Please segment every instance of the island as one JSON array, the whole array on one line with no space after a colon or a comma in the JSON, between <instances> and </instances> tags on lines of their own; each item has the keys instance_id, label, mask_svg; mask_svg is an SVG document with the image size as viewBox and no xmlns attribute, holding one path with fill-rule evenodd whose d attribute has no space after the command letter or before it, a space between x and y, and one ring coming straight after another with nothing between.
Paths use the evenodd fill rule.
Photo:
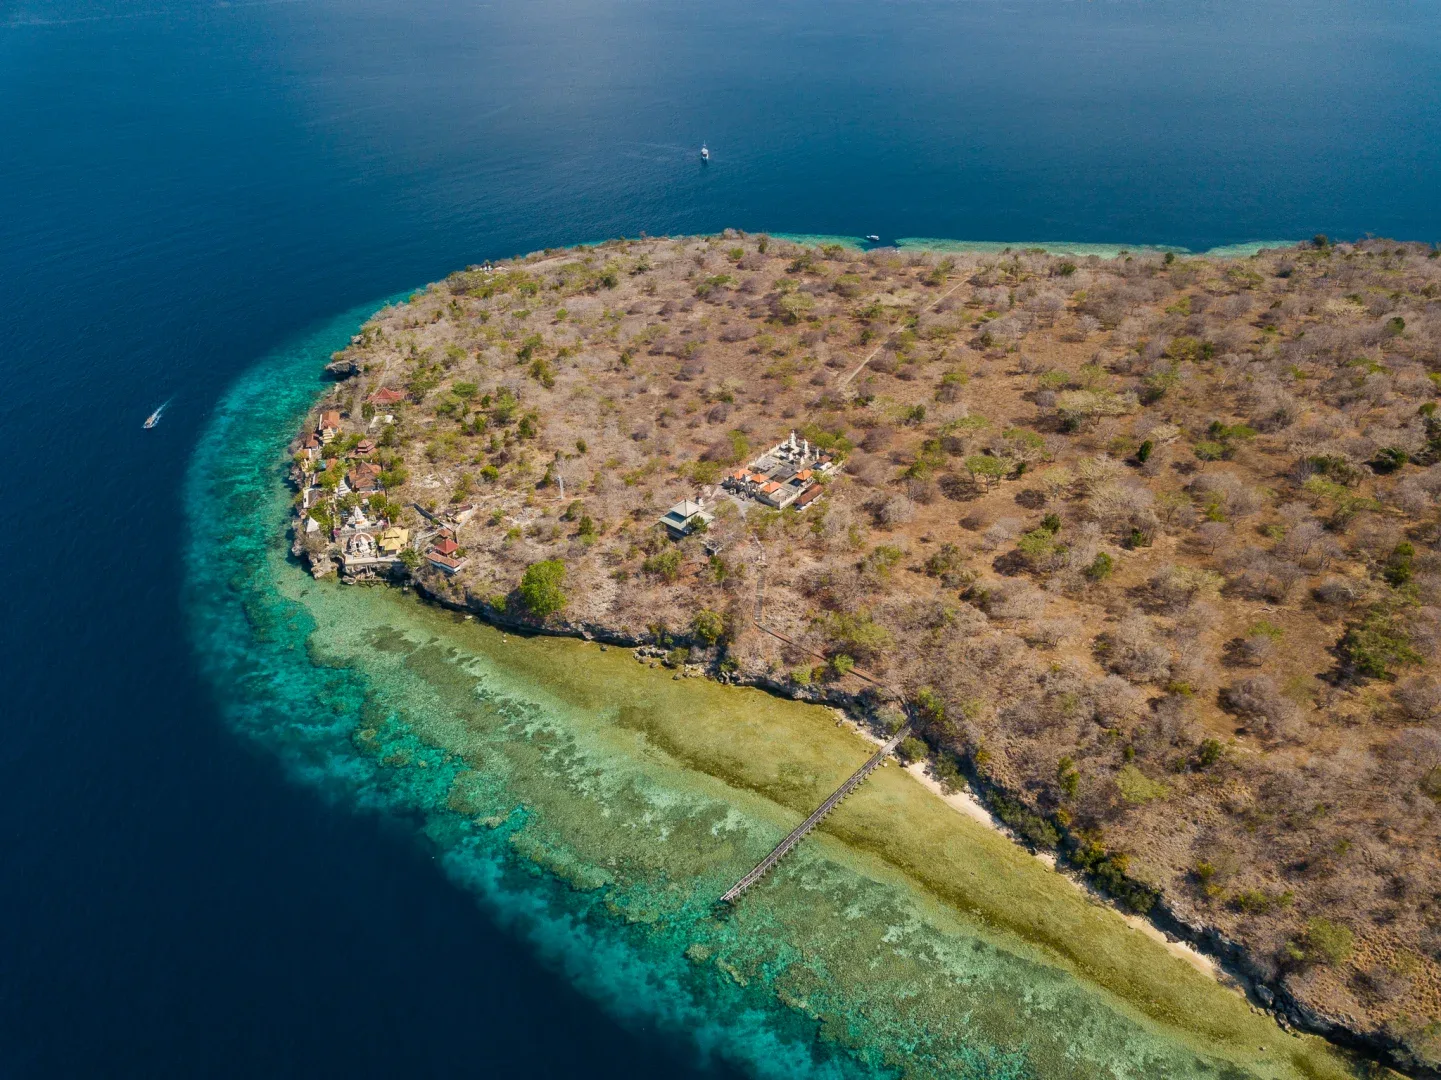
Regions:
<instances>
[{"instance_id":1,"label":"island","mask_svg":"<svg viewBox=\"0 0 1441 1080\"><path fill-rule=\"evenodd\" d=\"M471 267L375 314L328 367L333 378L292 445L293 551L317 577L399 585L502 626L634 646L641 661L845 708L892 732L914 721L899 750L950 791L968 787L1022 844L1053 855L1117 904L1220 959L1283 1024L1318 1032L1421 1076L1441 1069L1441 441L1441 257L1418 243L1314 241L1227 259L1139 249L1108 259L1035 249L951 252L802 243L730 230L716 236L618 240Z\"/></svg>"}]
</instances>

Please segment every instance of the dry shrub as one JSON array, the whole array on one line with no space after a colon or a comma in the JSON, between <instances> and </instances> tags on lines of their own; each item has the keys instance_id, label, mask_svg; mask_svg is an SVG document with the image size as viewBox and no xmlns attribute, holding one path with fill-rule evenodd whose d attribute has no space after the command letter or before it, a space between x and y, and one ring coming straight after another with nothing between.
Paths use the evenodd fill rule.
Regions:
<instances>
[{"instance_id":1,"label":"dry shrub","mask_svg":"<svg viewBox=\"0 0 1441 1080\"><path fill-rule=\"evenodd\" d=\"M1322 603L1339 607L1349 606L1357 601L1364 593L1364 586L1352 579L1337 575L1330 575L1313 589L1313 596Z\"/></svg>"},{"instance_id":2,"label":"dry shrub","mask_svg":"<svg viewBox=\"0 0 1441 1080\"><path fill-rule=\"evenodd\" d=\"M1066 739L1075 721L1074 713L1054 697L1041 694L1029 694L1005 705L998 713L998 719L1005 730L1017 733L1034 739L1043 736Z\"/></svg>"},{"instance_id":3,"label":"dry shrub","mask_svg":"<svg viewBox=\"0 0 1441 1080\"><path fill-rule=\"evenodd\" d=\"M1304 412L1304 406L1294 395L1274 383L1258 382L1250 387L1243 400L1246 416L1251 425L1261 432L1273 432L1283 430L1294 424Z\"/></svg>"},{"instance_id":4,"label":"dry shrub","mask_svg":"<svg viewBox=\"0 0 1441 1080\"><path fill-rule=\"evenodd\" d=\"M1163 606L1174 609L1180 609L1195 600L1217 596L1225 581L1221 575L1213 571L1172 564L1167 564L1154 575L1148 584L1151 595Z\"/></svg>"},{"instance_id":5,"label":"dry shrub","mask_svg":"<svg viewBox=\"0 0 1441 1080\"><path fill-rule=\"evenodd\" d=\"M1020 532L1021 524L1019 519L1012 517L1002 517L989 526L982 535L982 548L987 551L994 551L1010 542Z\"/></svg>"},{"instance_id":6,"label":"dry shrub","mask_svg":"<svg viewBox=\"0 0 1441 1080\"><path fill-rule=\"evenodd\" d=\"M1393 501L1402 509L1409 513L1419 514L1424 512L1434 505L1437 497L1441 492L1441 465L1432 465L1421 472L1405 476L1396 487L1393 494Z\"/></svg>"},{"instance_id":7,"label":"dry shrub","mask_svg":"<svg viewBox=\"0 0 1441 1080\"><path fill-rule=\"evenodd\" d=\"M1094 522L1086 522L1069 533L1069 541L1065 555L1066 564L1069 569L1079 572L1088 569L1102 549L1103 536L1100 527Z\"/></svg>"},{"instance_id":8,"label":"dry shrub","mask_svg":"<svg viewBox=\"0 0 1441 1080\"><path fill-rule=\"evenodd\" d=\"M1221 691L1220 700L1224 707L1245 721L1250 729L1263 737L1277 740L1292 737L1299 727L1299 713L1296 705L1282 695L1272 678L1266 675L1257 675L1245 679Z\"/></svg>"},{"instance_id":9,"label":"dry shrub","mask_svg":"<svg viewBox=\"0 0 1441 1080\"><path fill-rule=\"evenodd\" d=\"M1108 675L1091 685L1095 716L1099 722L1126 722L1133 721L1145 713L1147 706L1146 695L1124 679L1116 675Z\"/></svg>"},{"instance_id":10,"label":"dry shrub","mask_svg":"<svg viewBox=\"0 0 1441 1080\"><path fill-rule=\"evenodd\" d=\"M1229 526L1221 522L1207 520L1200 523L1195 530L1197 542L1211 555L1223 552L1229 547L1232 539L1232 531Z\"/></svg>"},{"instance_id":11,"label":"dry shrub","mask_svg":"<svg viewBox=\"0 0 1441 1080\"><path fill-rule=\"evenodd\" d=\"M1064 295L1058 292L1050 290L1041 292L1025 301L1024 307L1028 311L1036 315L1048 323L1054 320L1056 316L1066 309L1066 299Z\"/></svg>"},{"instance_id":12,"label":"dry shrub","mask_svg":"<svg viewBox=\"0 0 1441 1080\"><path fill-rule=\"evenodd\" d=\"M1156 528L1157 520L1152 508L1156 499L1150 490L1134 482L1110 480L1098 484L1092 488L1086 500L1087 511L1109 532L1128 532L1135 527L1148 532Z\"/></svg>"},{"instance_id":13,"label":"dry shrub","mask_svg":"<svg viewBox=\"0 0 1441 1080\"><path fill-rule=\"evenodd\" d=\"M1395 689L1394 696L1397 702L1411 719L1425 723L1434 724L1441 720L1441 682L1429 675L1420 675L1406 679Z\"/></svg>"},{"instance_id":14,"label":"dry shrub","mask_svg":"<svg viewBox=\"0 0 1441 1080\"><path fill-rule=\"evenodd\" d=\"M1079 621L1069 618L1054 618L1050 619L1039 619L1023 635L1030 644L1053 648L1077 637L1081 629Z\"/></svg>"},{"instance_id":15,"label":"dry shrub","mask_svg":"<svg viewBox=\"0 0 1441 1080\"><path fill-rule=\"evenodd\" d=\"M1301 560L1310 556L1327 536L1327 530L1319 522L1307 519L1298 522L1289 528L1278 550L1293 559Z\"/></svg>"},{"instance_id":16,"label":"dry shrub","mask_svg":"<svg viewBox=\"0 0 1441 1080\"><path fill-rule=\"evenodd\" d=\"M990 618L1005 620L1020 620L1036 618L1044 611L1046 603L1044 595L1026 581L1004 580L975 590L973 600Z\"/></svg>"},{"instance_id":17,"label":"dry shrub","mask_svg":"<svg viewBox=\"0 0 1441 1080\"><path fill-rule=\"evenodd\" d=\"M1120 479L1125 474L1125 465L1103 454L1092 458L1083 459L1077 463L1074 472L1075 478L1089 491Z\"/></svg>"},{"instance_id":18,"label":"dry shrub","mask_svg":"<svg viewBox=\"0 0 1441 1080\"><path fill-rule=\"evenodd\" d=\"M922 505L930 505L934 500L937 493L937 484L929 479L912 478L905 481L905 494L917 504Z\"/></svg>"},{"instance_id":19,"label":"dry shrub","mask_svg":"<svg viewBox=\"0 0 1441 1080\"><path fill-rule=\"evenodd\" d=\"M1216 666L1213 657L1194 647L1182 649L1173 660L1171 668L1171 682L1177 684L1185 684L1193 693L1214 686Z\"/></svg>"},{"instance_id":20,"label":"dry shrub","mask_svg":"<svg viewBox=\"0 0 1441 1080\"><path fill-rule=\"evenodd\" d=\"M1228 519L1241 519L1256 513L1265 501L1259 492L1245 484L1233 474L1226 472L1214 472L1200 475L1190 483L1189 489L1202 503L1218 504Z\"/></svg>"},{"instance_id":21,"label":"dry shrub","mask_svg":"<svg viewBox=\"0 0 1441 1080\"><path fill-rule=\"evenodd\" d=\"M1133 614L1122 620L1116 627L1097 637L1097 652L1105 666L1111 671L1134 681L1157 682L1169 678L1171 670L1171 653L1169 648L1157 638L1150 620L1143 615Z\"/></svg>"},{"instance_id":22,"label":"dry shrub","mask_svg":"<svg viewBox=\"0 0 1441 1080\"><path fill-rule=\"evenodd\" d=\"M830 496L820 504L824 511L820 521L818 539L828 547L847 541L853 528L858 527L864 529L850 503L840 496Z\"/></svg>"},{"instance_id":23,"label":"dry shrub","mask_svg":"<svg viewBox=\"0 0 1441 1080\"><path fill-rule=\"evenodd\" d=\"M856 482L867 487L882 487L887 481L887 471L881 461L874 457L863 454L855 454L846 462L846 471Z\"/></svg>"},{"instance_id":24,"label":"dry shrub","mask_svg":"<svg viewBox=\"0 0 1441 1080\"><path fill-rule=\"evenodd\" d=\"M907 495L896 493L887 497L877 510L876 516L879 523L888 527L892 527L910 522L915 518L915 502Z\"/></svg>"},{"instance_id":25,"label":"dry shrub","mask_svg":"<svg viewBox=\"0 0 1441 1080\"><path fill-rule=\"evenodd\" d=\"M1338 457L1350 460L1352 456L1348 444L1355 434L1350 421L1345 415L1337 413L1318 416L1289 435L1287 442L1287 449L1302 458L1322 456ZM1306 478L1298 476L1298 483Z\"/></svg>"},{"instance_id":26,"label":"dry shrub","mask_svg":"<svg viewBox=\"0 0 1441 1080\"><path fill-rule=\"evenodd\" d=\"M876 453L887 449L895 435L895 429L885 424L878 424L868 430L861 442L860 447L867 452Z\"/></svg>"},{"instance_id":27,"label":"dry shrub","mask_svg":"<svg viewBox=\"0 0 1441 1080\"><path fill-rule=\"evenodd\" d=\"M1253 634L1241 640L1237 648L1237 656L1240 661L1251 666L1259 667L1275 653L1276 647L1276 642L1273 636L1266 634Z\"/></svg>"},{"instance_id":28,"label":"dry shrub","mask_svg":"<svg viewBox=\"0 0 1441 1080\"><path fill-rule=\"evenodd\" d=\"M1236 585L1248 596L1277 603L1285 603L1296 585L1306 575L1297 565L1254 546L1248 546L1228 562L1228 568L1234 576Z\"/></svg>"}]
</instances>

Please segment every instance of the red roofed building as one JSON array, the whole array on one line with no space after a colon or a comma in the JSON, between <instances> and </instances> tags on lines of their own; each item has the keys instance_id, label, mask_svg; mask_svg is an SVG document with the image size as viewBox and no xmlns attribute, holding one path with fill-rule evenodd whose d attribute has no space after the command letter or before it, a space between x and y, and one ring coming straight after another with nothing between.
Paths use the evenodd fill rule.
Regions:
<instances>
[{"instance_id":1,"label":"red roofed building","mask_svg":"<svg viewBox=\"0 0 1441 1080\"><path fill-rule=\"evenodd\" d=\"M396 404L406 399L405 392L386 387L382 387L367 397L366 401L372 405L385 406Z\"/></svg>"},{"instance_id":2,"label":"red roofed building","mask_svg":"<svg viewBox=\"0 0 1441 1080\"><path fill-rule=\"evenodd\" d=\"M374 492L380 489L379 478L382 468L378 464L362 462L353 467L346 475L346 482L352 491L363 494Z\"/></svg>"},{"instance_id":3,"label":"red roofed building","mask_svg":"<svg viewBox=\"0 0 1441 1080\"><path fill-rule=\"evenodd\" d=\"M324 410L321 415L317 427L317 431L323 443L329 443L340 430L340 415L338 410Z\"/></svg>"},{"instance_id":4,"label":"red roofed building","mask_svg":"<svg viewBox=\"0 0 1441 1080\"><path fill-rule=\"evenodd\" d=\"M818 484L810 484L800 495L795 501L794 505L798 508L803 508L813 502L823 493L824 489Z\"/></svg>"},{"instance_id":5,"label":"red roofed building","mask_svg":"<svg viewBox=\"0 0 1441 1080\"><path fill-rule=\"evenodd\" d=\"M431 551L444 556L454 556L459 549L459 545L453 539L445 538L432 545Z\"/></svg>"},{"instance_id":6,"label":"red roofed building","mask_svg":"<svg viewBox=\"0 0 1441 1080\"><path fill-rule=\"evenodd\" d=\"M454 574L464 565L464 561L452 557L432 552L425 557L429 563L447 574Z\"/></svg>"}]
</instances>

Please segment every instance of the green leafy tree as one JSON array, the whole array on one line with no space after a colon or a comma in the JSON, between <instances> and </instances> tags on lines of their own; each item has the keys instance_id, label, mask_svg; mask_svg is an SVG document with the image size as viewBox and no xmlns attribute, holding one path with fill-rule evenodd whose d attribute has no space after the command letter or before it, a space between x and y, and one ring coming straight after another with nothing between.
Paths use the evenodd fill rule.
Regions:
<instances>
[{"instance_id":1,"label":"green leafy tree","mask_svg":"<svg viewBox=\"0 0 1441 1080\"><path fill-rule=\"evenodd\" d=\"M696 637L707 645L715 645L725 634L725 623L721 614L707 609L702 609L693 616L692 623L692 632Z\"/></svg>"},{"instance_id":2,"label":"green leafy tree","mask_svg":"<svg viewBox=\"0 0 1441 1080\"><path fill-rule=\"evenodd\" d=\"M1343 963L1351 956L1354 945L1354 937L1350 929L1343 925L1324 918L1316 917L1308 921L1304 935L1300 941L1288 943L1287 954L1293 960L1308 964L1313 963L1335 966Z\"/></svg>"},{"instance_id":3,"label":"green leafy tree","mask_svg":"<svg viewBox=\"0 0 1441 1080\"><path fill-rule=\"evenodd\" d=\"M531 361L538 349L544 347L544 338L539 334L531 334L522 340L521 344L517 350L516 355L519 362L524 363Z\"/></svg>"},{"instance_id":4,"label":"green leafy tree","mask_svg":"<svg viewBox=\"0 0 1441 1080\"><path fill-rule=\"evenodd\" d=\"M532 616L543 619L564 609L567 599L563 586L566 568L562 561L553 559L530 564L524 573L518 590L520 598L526 609Z\"/></svg>"},{"instance_id":5,"label":"green leafy tree","mask_svg":"<svg viewBox=\"0 0 1441 1080\"><path fill-rule=\"evenodd\" d=\"M903 559L903 553L900 548L893 545L879 545L868 554L865 563L866 569L883 581L889 581L893 568Z\"/></svg>"},{"instance_id":6,"label":"green leafy tree","mask_svg":"<svg viewBox=\"0 0 1441 1080\"><path fill-rule=\"evenodd\" d=\"M905 763L909 763L925 759L929 752L929 748L925 742L914 736L909 736L897 746L897 752Z\"/></svg>"},{"instance_id":7,"label":"green leafy tree","mask_svg":"<svg viewBox=\"0 0 1441 1080\"><path fill-rule=\"evenodd\" d=\"M894 646L894 638L886 628L874 622L869 613L831 612L822 621L824 631L831 642L834 650L849 659L856 658L864 662L872 661Z\"/></svg>"},{"instance_id":8,"label":"green leafy tree","mask_svg":"<svg viewBox=\"0 0 1441 1080\"><path fill-rule=\"evenodd\" d=\"M654 574L669 584L673 583L679 578L682 561L682 555L679 548L670 548L643 560L642 567L643 572Z\"/></svg>"},{"instance_id":9,"label":"green leafy tree","mask_svg":"<svg viewBox=\"0 0 1441 1080\"><path fill-rule=\"evenodd\" d=\"M965 457L964 463L967 470L976 484L984 489L1005 476L1008 470L1006 464L992 455L978 454Z\"/></svg>"},{"instance_id":10,"label":"green leafy tree","mask_svg":"<svg viewBox=\"0 0 1441 1080\"><path fill-rule=\"evenodd\" d=\"M1072 758L1068 756L1063 756L1058 763L1056 775L1058 785L1067 797L1074 797L1079 787L1080 775Z\"/></svg>"},{"instance_id":11,"label":"green leafy tree","mask_svg":"<svg viewBox=\"0 0 1441 1080\"><path fill-rule=\"evenodd\" d=\"M1410 636L1398 610L1392 605L1378 604L1371 608L1362 620L1351 625L1338 643L1338 650L1350 671L1365 677L1383 679L1391 677L1396 667L1422 663L1424 659L1412 644Z\"/></svg>"}]
</instances>

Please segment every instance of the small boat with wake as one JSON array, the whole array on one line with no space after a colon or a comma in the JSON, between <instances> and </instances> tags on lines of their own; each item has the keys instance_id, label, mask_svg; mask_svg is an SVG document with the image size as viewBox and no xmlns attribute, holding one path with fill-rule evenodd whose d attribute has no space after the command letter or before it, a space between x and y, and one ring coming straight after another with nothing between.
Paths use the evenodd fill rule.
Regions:
<instances>
[{"instance_id":1,"label":"small boat with wake","mask_svg":"<svg viewBox=\"0 0 1441 1080\"><path fill-rule=\"evenodd\" d=\"M703 162L708 162L710 159L710 153L706 144L703 142L700 152L700 157Z\"/></svg>"},{"instance_id":2,"label":"small boat with wake","mask_svg":"<svg viewBox=\"0 0 1441 1080\"><path fill-rule=\"evenodd\" d=\"M146 430L153 429L159 422L165 409L169 405L169 400L166 401L147 417L142 426Z\"/></svg>"},{"instance_id":3,"label":"small boat with wake","mask_svg":"<svg viewBox=\"0 0 1441 1080\"><path fill-rule=\"evenodd\" d=\"M880 238L877 234L869 234L864 237L865 240L869 242L879 242Z\"/></svg>"}]
</instances>

